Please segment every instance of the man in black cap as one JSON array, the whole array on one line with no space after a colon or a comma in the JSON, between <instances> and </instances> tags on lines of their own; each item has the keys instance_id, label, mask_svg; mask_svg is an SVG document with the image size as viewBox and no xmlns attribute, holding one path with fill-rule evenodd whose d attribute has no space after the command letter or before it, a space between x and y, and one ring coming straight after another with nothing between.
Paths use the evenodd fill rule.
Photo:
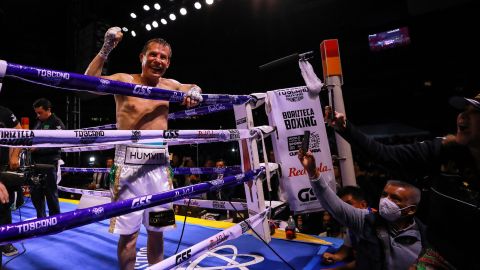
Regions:
<instances>
[{"instance_id":1,"label":"man in black cap","mask_svg":"<svg viewBox=\"0 0 480 270\"><path fill-rule=\"evenodd\" d=\"M405 180L412 182L415 176L418 180L428 175L430 192L429 213L427 236L430 247L424 249L417 262L418 269L480 269L480 261L477 257L477 249L470 248L471 244L480 242L480 108L480 94L473 99L460 97L450 98L450 104L457 109L464 110L457 116L457 129L456 134L428 141L404 145L385 145L375 141L357 130L341 113L335 112L335 117L332 121L329 116L332 112L330 107L326 107L325 112L326 121L332 127L355 148L366 154L375 161L405 175Z\"/></svg>"}]
</instances>

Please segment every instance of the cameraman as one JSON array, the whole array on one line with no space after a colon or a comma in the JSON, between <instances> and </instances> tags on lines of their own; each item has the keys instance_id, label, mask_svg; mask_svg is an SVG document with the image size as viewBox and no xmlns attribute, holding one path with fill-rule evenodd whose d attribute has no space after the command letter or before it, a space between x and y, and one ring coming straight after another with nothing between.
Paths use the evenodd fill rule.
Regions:
<instances>
[{"instance_id":1,"label":"cameraman","mask_svg":"<svg viewBox=\"0 0 480 270\"><path fill-rule=\"evenodd\" d=\"M46 199L50 215L60 214L60 209L58 197L57 182L57 178L58 162L61 157L61 153L60 148L35 148L31 149L32 164L43 164L52 165L52 168L46 171L42 172L42 179L40 183L31 187L31 198L37 213L37 218L41 218L46 217L45 200ZM37 100L32 104L38 120L34 127L35 130L41 129L44 130L60 130L65 129L63 122L54 114L50 111L52 106L50 101L44 98L42 98Z\"/></svg>"},{"instance_id":2,"label":"cameraman","mask_svg":"<svg viewBox=\"0 0 480 270\"><path fill-rule=\"evenodd\" d=\"M0 225L12 224L11 206L15 197L19 200L23 200L23 194L19 185L17 189L15 189L8 187L3 183L1 178L0 181ZM13 170L17 170L19 166L19 158L20 148L10 148L0 147L0 171L4 171L8 169ZM0 105L0 128L12 128L21 129L19 122L11 110ZM3 255L8 256L16 255L19 251L11 244L7 244L0 247ZM0 269L1 267L1 255L0 257Z\"/></svg>"}]
</instances>

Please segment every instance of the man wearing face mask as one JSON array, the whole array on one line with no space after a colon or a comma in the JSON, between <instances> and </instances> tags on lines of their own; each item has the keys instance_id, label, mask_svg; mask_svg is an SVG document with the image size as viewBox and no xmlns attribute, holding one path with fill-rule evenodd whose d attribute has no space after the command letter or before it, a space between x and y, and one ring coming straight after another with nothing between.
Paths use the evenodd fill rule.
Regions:
<instances>
[{"instance_id":1,"label":"man wearing face mask","mask_svg":"<svg viewBox=\"0 0 480 270\"><path fill-rule=\"evenodd\" d=\"M357 248L357 269L394 269L398 270L407 269L415 262L426 241L424 234L425 228L421 222L414 217L420 198L420 191L410 184L398 181L389 181L384 188L380 201L378 213L371 213L354 207L341 200L328 186L330 180L325 178L330 176L320 174L317 170L315 159L311 152L304 153L300 149L298 157L309 176L311 185L316 196L326 210L338 221L348 228L360 238Z\"/></svg>"}]
</instances>

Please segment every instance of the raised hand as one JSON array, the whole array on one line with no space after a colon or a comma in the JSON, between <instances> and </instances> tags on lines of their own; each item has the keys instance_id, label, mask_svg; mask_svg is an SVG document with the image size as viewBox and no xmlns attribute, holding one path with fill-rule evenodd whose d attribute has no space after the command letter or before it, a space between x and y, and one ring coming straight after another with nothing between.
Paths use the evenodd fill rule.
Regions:
<instances>
[{"instance_id":1,"label":"raised hand","mask_svg":"<svg viewBox=\"0 0 480 270\"><path fill-rule=\"evenodd\" d=\"M110 27L105 34L104 41L104 43L99 53L99 56L105 59L107 59L109 54L117 45L121 40L123 36L123 34L120 27Z\"/></svg>"}]
</instances>

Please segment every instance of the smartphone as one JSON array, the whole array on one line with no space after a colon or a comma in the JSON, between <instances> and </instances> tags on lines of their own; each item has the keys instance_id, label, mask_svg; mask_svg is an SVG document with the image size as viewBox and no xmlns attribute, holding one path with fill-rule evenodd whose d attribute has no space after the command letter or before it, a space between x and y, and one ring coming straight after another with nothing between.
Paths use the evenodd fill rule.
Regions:
<instances>
[{"instance_id":1,"label":"smartphone","mask_svg":"<svg viewBox=\"0 0 480 270\"><path fill-rule=\"evenodd\" d=\"M306 130L305 132L304 130L304 134L302 142L301 148L304 154L308 152L310 139L310 131Z\"/></svg>"}]
</instances>

